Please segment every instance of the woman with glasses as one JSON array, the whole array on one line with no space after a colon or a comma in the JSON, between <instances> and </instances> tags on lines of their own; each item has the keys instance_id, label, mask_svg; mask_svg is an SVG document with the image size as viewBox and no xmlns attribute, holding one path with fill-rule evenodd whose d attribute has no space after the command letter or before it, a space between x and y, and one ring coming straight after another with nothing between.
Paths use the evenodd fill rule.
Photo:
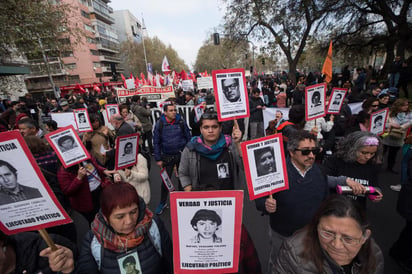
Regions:
<instances>
[{"instance_id":1,"label":"woman with glasses","mask_svg":"<svg viewBox=\"0 0 412 274\"><path fill-rule=\"evenodd\" d=\"M375 135L369 132L363 131L357 131L348 135L337 144L337 151L332 157L328 158L322 166L322 171L327 177L329 187L335 189L338 185L343 186L349 186L353 192L347 195L358 202L364 207L366 207L366 187L372 186L374 187L379 186L378 179L382 154L382 146L379 138ZM382 193L378 191L374 197L373 201L380 201L383 197Z\"/></svg>"},{"instance_id":2,"label":"woman with glasses","mask_svg":"<svg viewBox=\"0 0 412 274\"><path fill-rule=\"evenodd\" d=\"M409 109L408 98L398 98L393 104L390 109L387 122L386 123L386 128L389 132L387 136L383 139L384 149L384 154L388 150L387 161L387 171L394 173L397 173L393 168L396 162L397 154L400 149L403 145L407 130L412 124L412 114Z\"/></svg>"},{"instance_id":3,"label":"woman with glasses","mask_svg":"<svg viewBox=\"0 0 412 274\"><path fill-rule=\"evenodd\" d=\"M369 114L370 114L378 110L379 105L379 101L378 98L374 97L373 97L366 99L362 104L362 110Z\"/></svg>"},{"instance_id":4,"label":"woman with glasses","mask_svg":"<svg viewBox=\"0 0 412 274\"><path fill-rule=\"evenodd\" d=\"M271 273L343 273L360 274L383 273L384 269L384 260L382 252L379 247L371 237L371 230L364 211L358 204L343 196L336 195L332 195L321 205L311 222L304 228L296 233L284 242L281 248L277 259Z\"/></svg>"}]
</instances>

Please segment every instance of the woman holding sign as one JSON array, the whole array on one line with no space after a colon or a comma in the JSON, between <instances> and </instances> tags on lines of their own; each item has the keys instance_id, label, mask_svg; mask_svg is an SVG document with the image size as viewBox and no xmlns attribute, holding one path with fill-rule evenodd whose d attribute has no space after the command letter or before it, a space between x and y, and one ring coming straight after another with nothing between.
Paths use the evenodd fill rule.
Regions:
<instances>
[{"instance_id":1,"label":"woman holding sign","mask_svg":"<svg viewBox=\"0 0 412 274\"><path fill-rule=\"evenodd\" d=\"M326 200L320 207L312 221L303 230L299 231L285 241L280 250L275 264L270 273L352 273L356 274L361 273L383 273L384 266L383 264L384 260L382 252L379 247L371 237L371 230L365 214L361 207L346 197L334 195Z\"/></svg>"},{"instance_id":2,"label":"woman holding sign","mask_svg":"<svg viewBox=\"0 0 412 274\"><path fill-rule=\"evenodd\" d=\"M129 257L133 257L136 263L135 268L141 272L137 273L154 274L173 273L172 247L170 238L162 222L158 216L153 214L146 206L144 202L138 195L134 187L127 183L122 182L108 186L104 189L101 196L101 209L95 217L90 230L86 236L81 249L80 258L77 265L77 269L79 273L123 273L123 263Z\"/></svg>"}]
</instances>

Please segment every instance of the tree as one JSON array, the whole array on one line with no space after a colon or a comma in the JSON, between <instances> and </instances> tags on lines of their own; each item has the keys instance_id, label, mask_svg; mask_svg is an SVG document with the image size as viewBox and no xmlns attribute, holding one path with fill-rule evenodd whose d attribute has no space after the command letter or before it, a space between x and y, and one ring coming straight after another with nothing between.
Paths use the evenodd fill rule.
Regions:
<instances>
[{"instance_id":1,"label":"tree","mask_svg":"<svg viewBox=\"0 0 412 274\"><path fill-rule=\"evenodd\" d=\"M250 35L255 38L266 44L267 47L273 49L278 45L285 55L289 66L289 76L292 80L296 81L296 71L297 65L305 47L307 39L319 28L327 14L335 9L339 2L338 0L322 1L315 1L299 0L295 1L281 0L258 0L248 1L239 0L228 2L228 7L224 19L225 20L224 27L226 33L233 39L245 40Z\"/></svg>"},{"instance_id":2,"label":"tree","mask_svg":"<svg viewBox=\"0 0 412 274\"><path fill-rule=\"evenodd\" d=\"M162 72L161 67L164 56L166 56L168 60L170 66L172 70L180 71L183 69L187 70L188 68L184 61L179 57L177 53L171 46L167 46L157 37L149 38L145 37L144 39L145 51L146 49L147 62L152 64L153 72ZM146 73L143 43L138 43L129 39L128 41L121 43L119 54L124 61L123 63L125 68L125 74L128 75L131 73L136 74L142 72Z\"/></svg>"},{"instance_id":3,"label":"tree","mask_svg":"<svg viewBox=\"0 0 412 274\"><path fill-rule=\"evenodd\" d=\"M248 48L248 43L244 41L239 43L235 43L226 39L220 39L220 45L214 45L212 39L207 39L204 43L198 52L195 64L195 70L200 71L210 71L218 69L235 68L244 67L248 69L252 65L252 53Z\"/></svg>"},{"instance_id":4,"label":"tree","mask_svg":"<svg viewBox=\"0 0 412 274\"><path fill-rule=\"evenodd\" d=\"M80 40L83 34L80 30L82 27L75 24L70 24L70 17L73 12L69 5L63 4L52 4L47 1L30 1L2 0L0 6L0 33L3 33L0 37L0 55L4 57L14 53L16 48L21 53L37 55L42 49L38 43L40 38L45 50L60 52L67 49ZM64 38L69 32L72 39L69 44Z\"/></svg>"}]
</instances>

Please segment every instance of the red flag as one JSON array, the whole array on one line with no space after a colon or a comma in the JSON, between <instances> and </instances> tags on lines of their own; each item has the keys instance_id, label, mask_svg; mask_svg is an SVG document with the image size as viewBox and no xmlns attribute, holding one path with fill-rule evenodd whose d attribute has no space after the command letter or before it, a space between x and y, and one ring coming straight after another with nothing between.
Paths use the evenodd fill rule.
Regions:
<instances>
[{"instance_id":1,"label":"red flag","mask_svg":"<svg viewBox=\"0 0 412 274\"><path fill-rule=\"evenodd\" d=\"M187 80L188 78L188 76L184 69L182 69L181 73L180 71L180 76L182 80Z\"/></svg>"},{"instance_id":2,"label":"red flag","mask_svg":"<svg viewBox=\"0 0 412 274\"><path fill-rule=\"evenodd\" d=\"M322 70L322 74L326 75L325 76L325 80L327 83L331 82L332 78L332 41L330 41L330 43L327 56L324 63Z\"/></svg>"},{"instance_id":3,"label":"red flag","mask_svg":"<svg viewBox=\"0 0 412 274\"><path fill-rule=\"evenodd\" d=\"M83 89L77 82L76 84L76 90L77 88L80 92L78 93L83 93L81 94L85 93L84 87Z\"/></svg>"},{"instance_id":4,"label":"red flag","mask_svg":"<svg viewBox=\"0 0 412 274\"><path fill-rule=\"evenodd\" d=\"M93 90L99 93L100 95L100 91L101 91L99 87L98 88L97 84L93 84Z\"/></svg>"},{"instance_id":5,"label":"red flag","mask_svg":"<svg viewBox=\"0 0 412 274\"><path fill-rule=\"evenodd\" d=\"M127 90L127 88L126 80L123 74L121 74L121 77L123 81L124 85L124 86Z\"/></svg>"}]
</instances>

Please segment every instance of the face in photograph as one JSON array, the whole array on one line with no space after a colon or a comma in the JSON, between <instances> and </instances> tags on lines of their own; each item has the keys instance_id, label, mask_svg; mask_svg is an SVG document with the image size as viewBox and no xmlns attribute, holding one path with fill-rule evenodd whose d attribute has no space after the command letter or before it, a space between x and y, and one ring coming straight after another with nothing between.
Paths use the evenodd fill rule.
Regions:
<instances>
[{"instance_id":1,"label":"face in photograph","mask_svg":"<svg viewBox=\"0 0 412 274\"><path fill-rule=\"evenodd\" d=\"M237 78L228 78L223 80L222 79L222 83L223 95L224 93L226 99L230 102L237 102L241 101L240 98L240 92L239 79Z\"/></svg>"},{"instance_id":2,"label":"face in photograph","mask_svg":"<svg viewBox=\"0 0 412 274\"><path fill-rule=\"evenodd\" d=\"M124 152L123 157L124 155L128 155L132 154L133 150L133 144L131 142L127 142L124 147Z\"/></svg>"},{"instance_id":3,"label":"face in photograph","mask_svg":"<svg viewBox=\"0 0 412 274\"><path fill-rule=\"evenodd\" d=\"M58 144L60 148L63 152L73 149L75 146L75 141L73 137L69 135L66 135L58 139Z\"/></svg>"},{"instance_id":4,"label":"face in photograph","mask_svg":"<svg viewBox=\"0 0 412 274\"><path fill-rule=\"evenodd\" d=\"M136 260L132 255L127 257L126 257L123 262L123 268L126 274L140 274L140 271L136 268L136 264L137 264Z\"/></svg>"},{"instance_id":5,"label":"face in photograph","mask_svg":"<svg viewBox=\"0 0 412 274\"><path fill-rule=\"evenodd\" d=\"M335 105L339 105L341 100L342 96L341 94L337 94L334 99L332 104Z\"/></svg>"},{"instance_id":6,"label":"face in photograph","mask_svg":"<svg viewBox=\"0 0 412 274\"><path fill-rule=\"evenodd\" d=\"M87 123L85 114L83 113L79 113L78 115L78 119L79 123Z\"/></svg>"},{"instance_id":7,"label":"face in photograph","mask_svg":"<svg viewBox=\"0 0 412 274\"><path fill-rule=\"evenodd\" d=\"M116 109L115 108L111 108L109 109L110 115L112 115L116 114Z\"/></svg>"},{"instance_id":8,"label":"face in photograph","mask_svg":"<svg viewBox=\"0 0 412 274\"><path fill-rule=\"evenodd\" d=\"M374 124L373 128L381 128L383 124L383 117L381 116L377 116L377 118L376 116L374 120Z\"/></svg>"},{"instance_id":9,"label":"face in photograph","mask_svg":"<svg viewBox=\"0 0 412 274\"><path fill-rule=\"evenodd\" d=\"M314 91L316 92L313 92L312 98L311 102L312 100L312 107L315 107L321 105L321 95L319 91Z\"/></svg>"},{"instance_id":10,"label":"face in photograph","mask_svg":"<svg viewBox=\"0 0 412 274\"><path fill-rule=\"evenodd\" d=\"M193 217L191 221L192 228L198 233L191 239L192 243L208 243L206 242L214 243L218 243L222 242L222 239L216 235L216 231L217 231L222 222L220 216L213 210L202 209L197 211Z\"/></svg>"},{"instance_id":11,"label":"face in photograph","mask_svg":"<svg viewBox=\"0 0 412 274\"><path fill-rule=\"evenodd\" d=\"M9 191L12 191L17 188L18 185L17 178L16 170L11 170L7 165L4 165L0 166L0 187L5 189Z\"/></svg>"},{"instance_id":12,"label":"face in photograph","mask_svg":"<svg viewBox=\"0 0 412 274\"><path fill-rule=\"evenodd\" d=\"M267 147L259 149L258 149L254 151L255 159L256 163L257 175L260 176L266 175L271 173L276 172L276 166L273 147Z\"/></svg>"},{"instance_id":13,"label":"face in photograph","mask_svg":"<svg viewBox=\"0 0 412 274\"><path fill-rule=\"evenodd\" d=\"M229 177L228 168L228 164L226 163L222 163L217 166L218 170L218 178L225 178Z\"/></svg>"}]
</instances>

